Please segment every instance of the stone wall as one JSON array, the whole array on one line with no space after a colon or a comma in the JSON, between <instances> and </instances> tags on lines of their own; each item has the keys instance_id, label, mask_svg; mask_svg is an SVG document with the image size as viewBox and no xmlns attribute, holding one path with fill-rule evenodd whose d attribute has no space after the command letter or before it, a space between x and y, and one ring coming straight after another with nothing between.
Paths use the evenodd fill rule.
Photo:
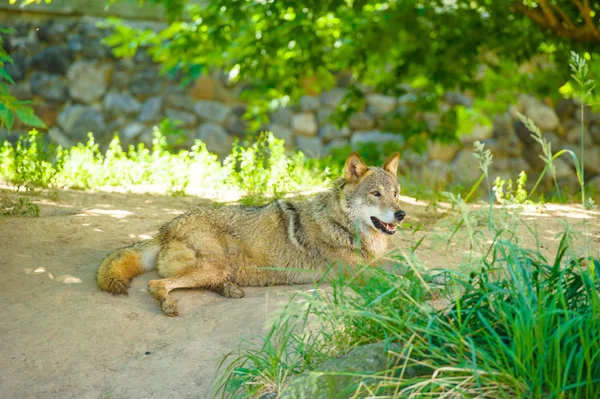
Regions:
<instances>
[{"instance_id":1,"label":"stone wall","mask_svg":"<svg viewBox=\"0 0 600 399\"><path fill-rule=\"evenodd\" d=\"M16 32L4 37L6 49L14 59L14 64L4 66L17 83L9 89L18 99L34 99L36 112L50 128L48 137L64 146L86 140L87 132L92 131L100 143L106 144L115 132L119 132L124 144L140 142L151 143L152 127L164 118L181 121L183 130L190 141L196 138L203 140L210 150L223 154L227 153L235 137L244 137L249 126L242 118L247 106L236 100L240 88L228 87L220 76L203 76L186 89L180 87L180 77L160 75L158 66L143 52L139 52L134 59L115 59L101 40L108 32L97 27L95 18L21 13L3 13L0 9L0 25L12 27ZM530 96L523 96L515 100L515 106L494 118L493 126L475 126L471 134L461 136L461 144L443 145L431 143L426 154L405 153L402 166L415 178L432 186L444 186L448 181L470 182L479 176L477 161L472 155L472 143L476 140L484 141L495 156L490 175L515 179L522 169L534 178L542 169L539 146L531 139L528 131L516 118L515 111L520 111L533 119L552 143L552 149L570 148L579 153L579 116L574 101L564 100L552 107ZM414 93L396 97L367 92L365 108L349 118L348 125L338 129L328 118L344 96L344 87L337 87L318 96L305 96L294 106L272 111L268 127L277 137L285 139L288 146L302 150L310 156L324 155L332 148L348 145L356 147L365 142L388 143L402 143L402 135L384 131L388 113L404 116L413 105ZM586 169L588 179L600 175L600 116L585 109ZM569 159L556 162L557 176L560 183L576 191L577 180ZM462 93L449 93L440 105L441 110L456 105L472 106L472 99ZM424 112L421 116L431 127L440 122L438 114ZM0 138L13 138L27 129L17 124L11 134L0 132ZM598 184L600 177L596 177L593 184Z\"/></svg>"}]
</instances>

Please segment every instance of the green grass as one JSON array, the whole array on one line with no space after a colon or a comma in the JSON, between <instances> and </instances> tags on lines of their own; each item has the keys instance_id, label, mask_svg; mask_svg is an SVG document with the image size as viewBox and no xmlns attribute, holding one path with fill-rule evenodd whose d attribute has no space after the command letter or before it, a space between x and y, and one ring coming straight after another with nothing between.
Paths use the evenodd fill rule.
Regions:
<instances>
[{"instance_id":1,"label":"green grass","mask_svg":"<svg viewBox=\"0 0 600 399\"><path fill-rule=\"evenodd\" d=\"M87 143L81 143L69 149L64 149L45 142L40 134L34 130L27 136L22 136L14 146L7 142L0 145L0 181L4 181L18 189L57 188L88 189L111 188L125 188L133 191L167 193L179 195L188 193L222 195L226 192L238 193L248 203L260 202L267 198L278 197L290 192L322 187L327 184L333 170L323 162L306 159L301 152L286 154L283 141L276 139L271 133L263 133L253 141L242 145L235 143L229 156L222 162L205 148L205 144L197 140L191 149L173 153L169 151L165 136L155 127L152 149L145 148L143 144L123 150L117 135L111 142L107 150L103 154L91 134Z\"/></svg>"}]
</instances>

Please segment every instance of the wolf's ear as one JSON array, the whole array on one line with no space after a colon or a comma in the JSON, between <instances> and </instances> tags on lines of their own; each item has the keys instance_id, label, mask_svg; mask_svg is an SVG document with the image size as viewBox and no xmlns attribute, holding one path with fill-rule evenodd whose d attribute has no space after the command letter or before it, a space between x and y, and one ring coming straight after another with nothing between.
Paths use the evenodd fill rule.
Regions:
<instances>
[{"instance_id":1,"label":"wolf's ear","mask_svg":"<svg viewBox=\"0 0 600 399\"><path fill-rule=\"evenodd\" d=\"M382 168L387 171L393 174L393 175L397 175L397 171L400 157L400 154L401 153L397 152L383 164Z\"/></svg>"},{"instance_id":2,"label":"wolf's ear","mask_svg":"<svg viewBox=\"0 0 600 399\"><path fill-rule=\"evenodd\" d=\"M346 180L350 182L357 181L365 175L368 170L367 166L356 152L352 152L347 158L345 163L344 172L344 176Z\"/></svg>"}]
</instances>

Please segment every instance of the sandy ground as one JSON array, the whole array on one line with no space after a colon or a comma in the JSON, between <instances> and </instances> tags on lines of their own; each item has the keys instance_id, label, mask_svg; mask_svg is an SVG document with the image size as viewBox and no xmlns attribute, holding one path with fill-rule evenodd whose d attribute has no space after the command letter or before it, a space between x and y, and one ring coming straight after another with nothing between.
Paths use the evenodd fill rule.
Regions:
<instances>
[{"instance_id":1,"label":"sandy ground","mask_svg":"<svg viewBox=\"0 0 600 399\"><path fill-rule=\"evenodd\" d=\"M159 225L202 200L195 198L178 198L137 195L61 191L54 201L44 194L31 197L41 208L40 218L8 217L0 219L0 376L0 398L212 398L216 370L223 356L237 349L240 343L265 331L273 312L285 304L292 293L311 286L291 287L246 288L247 297L240 300L225 299L210 291L184 290L173 293L182 315L177 318L166 317L146 291L147 282L157 276L151 272L135 279L128 297L115 297L96 290L94 276L99 262L112 250L153 234ZM532 226L534 219L542 240L542 249L554 252L558 243L556 236L566 219L578 230L584 215L577 206L549 206L544 211L533 207L520 216ZM464 255L466 239L461 235L446 253L431 239L424 240L417 252L429 267L456 267ZM405 209L413 226L423 223L423 228L417 233L397 238L400 243L418 240L422 234L440 230L433 227L438 217L434 211L407 197ZM600 215L595 211L591 216L590 238L596 252L600 246ZM525 246L535 247L535 240L525 231L520 235ZM16 198L14 194L0 190L0 197Z\"/></svg>"}]
</instances>

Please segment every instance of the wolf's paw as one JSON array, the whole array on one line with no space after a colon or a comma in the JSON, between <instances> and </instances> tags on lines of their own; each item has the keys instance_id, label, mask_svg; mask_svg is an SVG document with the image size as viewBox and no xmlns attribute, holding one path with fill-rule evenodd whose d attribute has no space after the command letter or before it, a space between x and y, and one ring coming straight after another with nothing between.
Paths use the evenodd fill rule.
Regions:
<instances>
[{"instance_id":1,"label":"wolf's paw","mask_svg":"<svg viewBox=\"0 0 600 399\"><path fill-rule=\"evenodd\" d=\"M173 300L169 297L165 298L161 301L161 307L164 313L168 316L172 317L179 316L179 312L177 306Z\"/></svg>"},{"instance_id":2,"label":"wolf's paw","mask_svg":"<svg viewBox=\"0 0 600 399\"><path fill-rule=\"evenodd\" d=\"M237 299L245 297L245 292L236 284L232 282L224 282L223 285L217 288L216 291L223 296L229 298Z\"/></svg>"}]
</instances>

